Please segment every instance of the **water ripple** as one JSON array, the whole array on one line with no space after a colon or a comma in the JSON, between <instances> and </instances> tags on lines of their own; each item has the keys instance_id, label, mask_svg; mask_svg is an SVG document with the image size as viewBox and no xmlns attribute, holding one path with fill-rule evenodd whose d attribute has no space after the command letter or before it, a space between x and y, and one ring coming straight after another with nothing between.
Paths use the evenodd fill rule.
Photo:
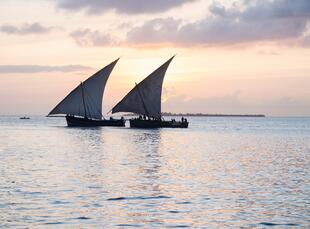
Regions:
<instances>
[{"instance_id":1,"label":"water ripple","mask_svg":"<svg viewBox=\"0 0 310 229\"><path fill-rule=\"evenodd\" d=\"M147 197L143 196L139 196L137 197L120 197L112 198L108 198L107 201L112 201L127 200L141 200L156 199L168 199L172 197L164 196L153 196Z\"/></svg>"},{"instance_id":2,"label":"water ripple","mask_svg":"<svg viewBox=\"0 0 310 229\"><path fill-rule=\"evenodd\" d=\"M65 128L65 119L57 118L34 117L26 122L21 121L16 117L0 117L0 228L38 228L43 227L62 228L96 228L104 227L180 228L184 227L201 228L297 228L310 228L309 212L310 180L310 118L213 118L189 117L190 126L187 130L175 129L145 130L125 128Z\"/></svg>"},{"instance_id":3,"label":"water ripple","mask_svg":"<svg viewBox=\"0 0 310 229\"><path fill-rule=\"evenodd\" d=\"M115 226L124 227L142 227L142 225L134 224L118 224Z\"/></svg>"},{"instance_id":4,"label":"water ripple","mask_svg":"<svg viewBox=\"0 0 310 229\"><path fill-rule=\"evenodd\" d=\"M268 226L299 226L299 224L289 223L274 223L266 222L262 222L258 224L261 224L259 225Z\"/></svg>"}]
</instances>

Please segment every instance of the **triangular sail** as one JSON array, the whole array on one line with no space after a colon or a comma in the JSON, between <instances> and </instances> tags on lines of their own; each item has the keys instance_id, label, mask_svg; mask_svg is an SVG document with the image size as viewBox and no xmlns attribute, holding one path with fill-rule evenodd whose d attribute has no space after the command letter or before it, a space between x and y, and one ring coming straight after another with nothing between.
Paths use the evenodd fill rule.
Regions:
<instances>
[{"instance_id":1,"label":"triangular sail","mask_svg":"<svg viewBox=\"0 0 310 229\"><path fill-rule=\"evenodd\" d=\"M130 112L138 114L145 115L150 117L161 118L161 97L163 80L167 69L174 56L171 58L142 81L133 88L112 110L112 113L121 112Z\"/></svg>"},{"instance_id":2,"label":"triangular sail","mask_svg":"<svg viewBox=\"0 0 310 229\"><path fill-rule=\"evenodd\" d=\"M105 86L110 75L115 65L119 59L117 59L90 77L78 86L65 97L47 116L58 114L72 115L91 118L96 119L102 119L102 102Z\"/></svg>"}]
</instances>

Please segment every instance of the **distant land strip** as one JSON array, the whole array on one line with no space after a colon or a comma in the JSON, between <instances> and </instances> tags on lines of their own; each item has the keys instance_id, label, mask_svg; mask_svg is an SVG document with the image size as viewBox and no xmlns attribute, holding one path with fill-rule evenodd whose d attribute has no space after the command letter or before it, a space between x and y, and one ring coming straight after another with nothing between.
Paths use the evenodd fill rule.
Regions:
<instances>
[{"instance_id":1,"label":"distant land strip","mask_svg":"<svg viewBox=\"0 0 310 229\"><path fill-rule=\"evenodd\" d=\"M162 116L189 116L206 117L267 117L263 114L214 114L196 113L176 113L166 112L162 112Z\"/></svg>"}]
</instances>

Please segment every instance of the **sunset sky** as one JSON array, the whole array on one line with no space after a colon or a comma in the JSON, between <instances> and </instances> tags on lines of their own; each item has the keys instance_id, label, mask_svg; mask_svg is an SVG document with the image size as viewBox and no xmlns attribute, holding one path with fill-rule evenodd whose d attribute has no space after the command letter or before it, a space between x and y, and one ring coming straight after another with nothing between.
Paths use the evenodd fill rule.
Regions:
<instances>
[{"instance_id":1,"label":"sunset sky","mask_svg":"<svg viewBox=\"0 0 310 229\"><path fill-rule=\"evenodd\" d=\"M297 116L310 116L310 0L159 0L153 1L137 0L8 0L0 2L0 115L46 114L80 82L117 58L121 57L110 77L104 94L104 113L111 109L131 88L176 53L176 55L167 72L163 87L162 110L173 112L247 114L261 113L266 115Z\"/></svg>"}]
</instances>

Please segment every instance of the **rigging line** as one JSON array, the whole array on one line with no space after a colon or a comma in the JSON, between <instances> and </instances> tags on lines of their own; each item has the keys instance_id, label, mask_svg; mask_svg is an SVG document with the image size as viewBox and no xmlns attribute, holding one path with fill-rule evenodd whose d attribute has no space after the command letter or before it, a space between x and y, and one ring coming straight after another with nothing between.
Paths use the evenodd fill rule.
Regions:
<instances>
[{"instance_id":1,"label":"rigging line","mask_svg":"<svg viewBox=\"0 0 310 229\"><path fill-rule=\"evenodd\" d=\"M98 112L96 108L95 107L95 106L90 96L91 95L88 95L89 103L88 102L89 108L90 109L92 113L97 113Z\"/></svg>"},{"instance_id":2,"label":"rigging line","mask_svg":"<svg viewBox=\"0 0 310 229\"><path fill-rule=\"evenodd\" d=\"M77 103L77 114L74 115L81 116L82 116L81 113L82 115L83 105L82 99L81 101L80 99Z\"/></svg>"},{"instance_id":3,"label":"rigging line","mask_svg":"<svg viewBox=\"0 0 310 229\"><path fill-rule=\"evenodd\" d=\"M137 83L135 83L139 94L143 104L144 109L148 117L149 117L149 114L145 104L141 93Z\"/></svg>"},{"instance_id":4,"label":"rigging line","mask_svg":"<svg viewBox=\"0 0 310 229\"><path fill-rule=\"evenodd\" d=\"M85 93L86 95L85 91L86 91L84 87L83 86L82 82L81 81L82 91L83 103L84 107L85 117L87 117L87 111L88 113L91 117L92 107L89 107L89 103L87 103L87 100L85 104L85 100L88 98L85 98Z\"/></svg>"},{"instance_id":5,"label":"rigging line","mask_svg":"<svg viewBox=\"0 0 310 229\"><path fill-rule=\"evenodd\" d=\"M82 98L84 109L84 114L87 119L87 116L86 109L84 95L83 82L81 82L80 86L81 84L82 94Z\"/></svg>"},{"instance_id":6,"label":"rigging line","mask_svg":"<svg viewBox=\"0 0 310 229\"><path fill-rule=\"evenodd\" d=\"M111 112L113 109L114 108L110 109L107 113L107 114L111 113Z\"/></svg>"},{"instance_id":7,"label":"rigging line","mask_svg":"<svg viewBox=\"0 0 310 229\"><path fill-rule=\"evenodd\" d=\"M84 115L82 115L84 111L83 101L79 101L78 110L78 116L84 117L82 116Z\"/></svg>"},{"instance_id":8,"label":"rigging line","mask_svg":"<svg viewBox=\"0 0 310 229\"><path fill-rule=\"evenodd\" d=\"M92 118L92 111L89 106L89 104L86 100L86 108L90 118ZM86 98L87 100L87 97Z\"/></svg>"},{"instance_id":9,"label":"rigging line","mask_svg":"<svg viewBox=\"0 0 310 229\"><path fill-rule=\"evenodd\" d=\"M99 108L94 105L95 104L93 98L92 99L91 94L88 94L89 99L90 97L91 102L90 105L93 105L91 103L93 103L95 111L99 113L103 119L105 117L103 116L101 111L99 110L101 109L97 109Z\"/></svg>"},{"instance_id":10,"label":"rigging line","mask_svg":"<svg viewBox=\"0 0 310 229\"><path fill-rule=\"evenodd\" d=\"M89 104L89 110L90 108L91 112L94 112L94 115L97 111L97 110L94 104L92 104L92 100ZM101 113L99 113L101 117L102 117ZM88 98L91 100L91 97Z\"/></svg>"},{"instance_id":11,"label":"rigging line","mask_svg":"<svg viewBox=\"0 0 310 229\"><path fill-rule=\"evenodd\" d=\"M89 106L88 100L86 95L87 95L85 92L85 88L84 90L84 94L85 104L86 110L89 115L89 117L92 117L92 114L90 109Z\"/></svg>"}]
</instances>

